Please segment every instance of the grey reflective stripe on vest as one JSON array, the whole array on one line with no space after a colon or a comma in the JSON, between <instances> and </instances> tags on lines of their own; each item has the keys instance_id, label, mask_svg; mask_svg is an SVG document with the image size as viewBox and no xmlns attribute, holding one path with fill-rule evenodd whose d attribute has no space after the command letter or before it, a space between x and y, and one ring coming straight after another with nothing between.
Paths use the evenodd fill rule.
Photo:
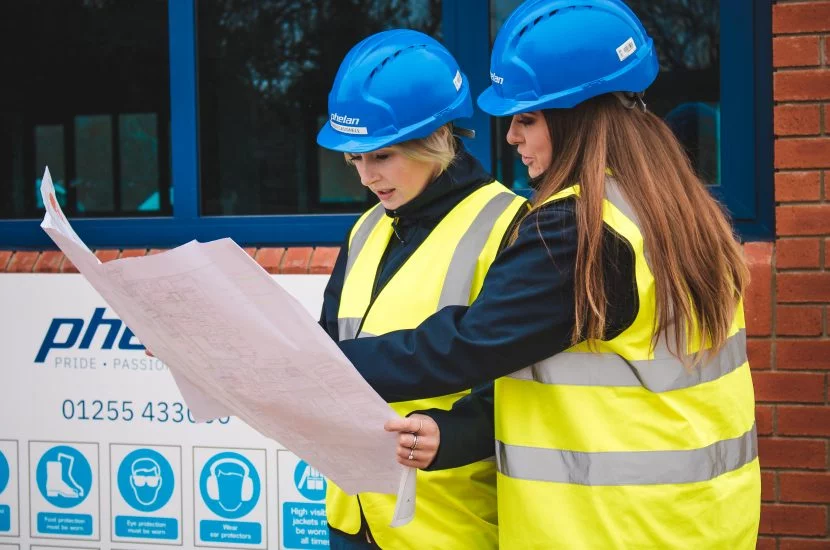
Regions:
<instances>
[{"instance_id":1,"label":"grey reflective stripe on vest","mask_svg":"<svg viewBox=\"0 0 830 550\"><path fill-rule=\"evenodd\" d=\"M526 480L594 486L615 486L689 483L707 481L737 469L753 461L757 456L757 442L756 425L748 431L733 439L722 440L700 449L673 451L591 452L580 452L511 445L496 441L496 452L498 471L507 477Z\"/></svg>"},{"instance_id":2,"label":"grey reflective stripe on vest","mask_svg":"<svg viewBox=\"0 0 830 550\"><path fill-rule=\"evenodd\" d=\"M619 211L635 225L642 235L642 228L636 215L633 209L623 195L616 180L612 177L606 177L605 194L606 200L616 207ZM643 252L645 261L650 271L652 264L649 252L644 246Z\"/></svg>"},{"instance_id":3,"label":"grey reflective stripe on vest","mask_svg":"<svg viewBox=\"0 0 830 550\"><path fill-rule=\"evenodd\" d=\"M460 240L453 253L444 282L436 311L448 305L467 305L478 260L493 228L493 221L508 208L517 195L504 191L490 199L477 215ZM378 208L369 214L352 239L348 256L346 276L366 241L369 235L384 213L383 208ZM362 331L358 336L356 335L361 323L361 318L338 318L338 334L340 341L374 335Z\"/></svg>"},{"instance_id":4,"label":"grey reflective stripe on vest","mask_svg":"<svg viewBox=\"0 0 830 550\"><path fill-rule=\"evenodd\" d=\"M338 333L339 341L349 340L355 338L362 318L352 317L349 318L338 318Z\"/></svg>"},{"instance_id":5,"label":"grey reflective stripe on vest","mask_svg":"<svg viewBox=\"0 0 830 550\"><path fill-rule=\"evenodd\" d=\"M581 352L563 352L510 375L514 378L547 384L610 387L644 387L653 392L662 392L686 388L713 381L737 369L747 361L745 330L741 329L727 340L719 353L702 366L689 370L675 357L671 355L663 340L659 341L654 352L655 356L652 360L629 361L616 354Z\"/></svg>"},{"instance_id":6,"label":"grey reflective stripe on vest","mask_svg":"<svg viewBox=\"0 0 830 550\"><path fill-rule=\"evenodd\" d=\"M454 252L446 275L436 311L451 305L468 305L474 276L477 266L477 260L488 240L489 236L493 229L493 223L512 203L516 195L504 191L492 198L481 210L460 240Z\"/></svg>"},{"instance_id":7,"label":"grey reflective stripe on vest","mask_svg":"<svg viewBox=\"0 0 830 550\"><path fill-rule=\"evenodd\" d=\"M637 226L638 230L642 231L638 219L630 205L623 196L615 179L611 177L606 177L605 194L605 198L612 204L626 217Z\"/></svg>"},{"instance_id":8,"label":"grey reflective stripe on vest","mask_svg":"<svg viewBox=\"0 0 830 550\"><path fill-rule=\"evenodd\" d=\"M348 276L355 262L373 229L385 214L385 210L380 203L366 216L363 222L352 237L348 250L347 264L344 277L344 281Z\"/></svg>"}]
</instances>

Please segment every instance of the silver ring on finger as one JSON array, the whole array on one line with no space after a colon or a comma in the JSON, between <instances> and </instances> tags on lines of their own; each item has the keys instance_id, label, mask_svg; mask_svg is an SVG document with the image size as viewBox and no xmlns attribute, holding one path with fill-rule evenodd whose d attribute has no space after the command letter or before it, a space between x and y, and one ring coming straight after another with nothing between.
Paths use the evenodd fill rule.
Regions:
<instances>
[{"instance_id":1,"label":"silver ring on finger","mask_svg":"<svg viewBox=\"0 0 830 550\"><path fill-rule=\"evenodd\" d=\"M413 434L414 438L412 446L409 448L413 451L417 448L418 440L418 436L417 434Z\"/></svg>"},{"instance_id":2,"label":"silver ring on finger","mask_svg":"<svg viewBox=\"0 0 830 550\"><path fill-rule=\"evenodd\" d=\"M410 449L410 452L408 456L408 460L414 460L414 449Z\"/></svg>"}]
</instances>

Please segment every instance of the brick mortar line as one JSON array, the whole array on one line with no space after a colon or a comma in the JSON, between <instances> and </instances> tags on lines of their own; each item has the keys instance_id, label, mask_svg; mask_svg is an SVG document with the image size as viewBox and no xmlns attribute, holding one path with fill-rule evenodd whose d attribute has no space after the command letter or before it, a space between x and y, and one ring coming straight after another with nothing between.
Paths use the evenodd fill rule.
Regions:
<instances>
[{"instance_id":1,"label":"brick mortar line","mask_svg":"<svg viewBox=\"0 0 830 550\"><path fill-rule=\"evenodd\" d=\"M774 34L773 38L805 37L816 37L820 39L828 35L828 31L806 31L804 32L791 32Z\"/></svg>"},{"instance_id":2,"label":"brick mortar line","mask_svg":"<svg viewBox=\"0 0 830 550\"><path fill-rule=\"evenodd\" d=\"M796 139L804 141L830 141L830 137L826 135L813 134L805 136L776 136L775 139L777 141L791 141ZM830 164L829 164L820 168L814 168L817 169L821 169L823 170L830 169Z\"/></svg>"},{"instance_id":3,"label":"brick mortar line","mask_svg":"<svg viewBox=\"0 0 830 550\"><path fill-rule=\"evenodd\" d=\"M818 133L802 134L779 134L775 135L775 139L777 140L781 139L782 140L789 138L800 139L815 137L827 137L821 132L821 128Z\"/></svg>"},{"instance_id":4,"label":"brick mortar line","mask_svg":"<svg viewBox=\"0 0 830 550\"><path fill-rule=\"evenodd\" d=\"M774 69L775 71L784 73L789 72L794 72L800 70L812 70L824 68L820 60L818 64L796 65L787 64L783 65L774 65Z\"/></svg>"},{"instance_id":5,"label":"brick mortar line","mask_svg":"<svg viewBox=\"0 0 830 550\"><path fill-rule=\"evenodd\" d=\"M773 66L773 74L778 73L790 73L807 72L830 73L828 69L819 64L820 65L792 66L793 65Z\"/></svg>"},{"instance_id":6,"label":"brick mortar line","mask_svg":"<svg viewBox=\"0 0 830 550\"><path fill-rule=\"evenodd\" d=\"M788 168L776 168L773 173L790 173L813 172L822 172L826 169L810 169Z\"/></svg>"},{"instance_id":7,"label":"brick mortar line","mask_svg":"<svg viewBox=\"0 0 830 550\"><path fill-rule=\"evenodd\" d=\"M777 339L785 341L826 341L823 335L813 336L780 334L776 336ZM830 369L825 368L823 369L788 369L785 371L776 371L779 372L798 372L802 371L819 372L828 372ZM764 370L755 370L758 372L764 372Z\"/></svg>"},{"instance_id":8,"label":"brick mortar line","mask_svg":"<svg viewBox=\"0 0 830 550\"><path fill-rule=\"evenodd\" d=\"M773 99L773 108L786 105L798 105L798 106L814 104L821 104L825 102L830 102L830 97L827 98L819 99L810 98L812 99Z\"/></svg>"},{"instance_id":9,"label":"brick mortar line","mask_svg":"<svg viewBox=\"0 0 830 550\"><path fill-rule=\"evenodd\" d=\"M827 32L822 30L823 31L814 31L803 31L801 32L797 31L777 32L772 35L773 39L778 38L803 37L801 36L818 36L819 38L827 36Z\"/></svg>"},{"instance_id":10,"label":"brick mortar line","mask_svg":"<svg viewBox=\"0 0 830 550\"><path fill-rule=\"evenodd\" d=\"M777 335L777 262L778 244L776 241L771 250L770 261L771 277L770 287L771 327L770 325L771 335ZM777 371L777 338L773 336L770 348L770 371ZM778 413L774 412L774 420Z\"/></svg>"},{"instance_id":11,"label":"brick mortar line","mask_svg":"<svg viewBox=\"0 0 830 550\"><path fill-rule=\"evenodd\" d=\"M277 267L277 273L275 274L281 274L283 273L283 269L286 258L289 252L289 248L287 247L283 247L283 253L280 259L279 263Z\"/></svg>"}]
</instances>

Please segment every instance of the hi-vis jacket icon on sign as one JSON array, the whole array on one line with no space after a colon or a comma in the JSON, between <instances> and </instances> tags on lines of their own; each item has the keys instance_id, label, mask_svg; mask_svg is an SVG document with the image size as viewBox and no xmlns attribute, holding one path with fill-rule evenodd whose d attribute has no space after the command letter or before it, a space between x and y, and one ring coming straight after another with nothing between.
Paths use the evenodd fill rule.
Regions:
<instances>
[{"instance_id":1,"label":"hi-vis jacket icon on sign","mask_svg":"<svg viewBox=\"0 0 830 550\"><path fill-rule=\"evenodd\" d=\"M301 460L295 469L294 476L295 484L299 492L306 498L313 501L321 500L325 498L326 490L326 479L317 469Z\"/></svg>"},{"instance_id":2,"label":"hi-vis jacket icon on sign","mask_svg":"<svg viewBox=\"0 0 830 550\"><path fill-rule=\"evenodd\" d=\"M201 478L202 497L209 509L220 517L229 518L239 518L251 512L255 507L259 497L260 487L260 480L255 468L247 458L241 454L233 452L224 452L213 456L203 467Z\"/></svg>"}]
</instances>

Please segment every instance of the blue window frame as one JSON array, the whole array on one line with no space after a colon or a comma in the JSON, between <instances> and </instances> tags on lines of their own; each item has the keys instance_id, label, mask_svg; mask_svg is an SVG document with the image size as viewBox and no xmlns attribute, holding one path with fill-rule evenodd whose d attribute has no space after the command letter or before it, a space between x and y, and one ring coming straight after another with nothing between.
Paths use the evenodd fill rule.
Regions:
<instances>
[{"instance_id":1,"label":"blue window frame","mask_svg":"<svg viewBox=\"0 0 830 550\"><path fill-rule=\"evenodd\" d=\"M198 130L196 69L197 65L195 0L177 0L168 3L172 183L176 203L171 217L111 218L89 218L73 220L73 225L84 240L94 247L169 247L194 239L204 241L229 236L242 245L307 245L340 244L358 214L335 214L256 216L200 216ZM773 238L773 157L771 63L771 5L769 1L731 0L721 3L721 185L712 190L731 212L738 232L746 240L760 240ZM474 94L478 94L488 85L489 49L489 14L484 0L442 0L443 39L469 76ZM0 248L44 248L53 245L35 219L23 220L0 220ZM492 136L490 119L477 110L471 123L478 137L468 142L469 149L486 165L492 165Z\"/></svg>"}]
</instances>

